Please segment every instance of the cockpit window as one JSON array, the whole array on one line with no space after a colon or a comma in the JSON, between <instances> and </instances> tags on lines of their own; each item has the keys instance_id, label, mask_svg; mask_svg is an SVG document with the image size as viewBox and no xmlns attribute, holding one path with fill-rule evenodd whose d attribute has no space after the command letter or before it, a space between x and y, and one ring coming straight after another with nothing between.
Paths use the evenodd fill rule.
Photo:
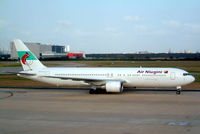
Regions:
<instances>
[{"instance_id":1,"label":"cockpit window","mask_svg":"<svg viewBox=\"0 0 200 134\"><path fill-rule=\"evenodd\" d=\"M184 76L192 75L190 73L183 73L183 77Z\"/></svg>"}]
</instances>

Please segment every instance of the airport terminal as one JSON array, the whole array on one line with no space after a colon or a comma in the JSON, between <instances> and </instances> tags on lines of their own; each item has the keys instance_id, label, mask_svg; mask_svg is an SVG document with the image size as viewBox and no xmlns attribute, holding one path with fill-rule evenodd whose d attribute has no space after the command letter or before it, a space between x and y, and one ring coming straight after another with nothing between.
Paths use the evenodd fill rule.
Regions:
<instances>
[{"instance_id":1,"label":"airport terminal","mask_svg":"<svg viewBox=\"0 0 200 134\"><path fill-rule=\"evenodd\" d=\"M39 43L29 42L25 42L25 43L34 54L40 59L65 59L63 60L72 59L80 59L99 60L106 60L111 59L118 60L122 59L127 60L199 60L200 58L200 53L198 52L185 51L181 52L173 52L169 51L165 53L154 53L145 51L145 52L122 53L88 53L80 52L80 50L72 51L70 51L70 47L69 45L65 46L59 45L55 45ZM15 60L17 59L17 55L16 50L13 44L13 42L10 42L10 50L8 51L0 51L0 59L5 60Z\"/></svg>"}]
</instances>

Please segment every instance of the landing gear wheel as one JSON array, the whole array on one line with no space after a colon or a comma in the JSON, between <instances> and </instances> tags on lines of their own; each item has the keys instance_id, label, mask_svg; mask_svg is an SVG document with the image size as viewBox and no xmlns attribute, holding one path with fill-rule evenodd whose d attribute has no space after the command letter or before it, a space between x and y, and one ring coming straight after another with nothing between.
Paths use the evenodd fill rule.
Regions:
<instances>
[{"instance_id":1,"label":"landing gear wheel","mask_svg":"<svg viewBox=\"0 0 200 134\"><path fill-rule=\"evenodd\" d=\"M181 90L179 88L176 92L177 95L180 95L181 94Z\"/></svg>"},{"instance_id":2,"label":"landing gear wheel","mask_svg":"<svg viewBox=\"0 0 200 134\"><path fill-rule=\"evenodd\" d=\"M89 93L92 94L106 94L107 93L106 90L105 90L98 88L96 89L90 89Z\"/></svg>"},{"instance_id":3,"label":"landing gear wheel","mask_svg":"<svg viewBox=\"0 0 200 134\"><path fill-rule=\"evenodd\" d=\"M96 93L94 89L90 89L89 94L95 94Z\"/></svg>"},{"instance_id":4,"label":"landing gear wheel","mask_svg":"<svg viewBox=\"0 0 200 134\"><path fill-rule=\"evenodd\" d=\"M181 86L177 86L177 89L176 94L179 95L181 94Z\"/></svg>"}]
</instances>

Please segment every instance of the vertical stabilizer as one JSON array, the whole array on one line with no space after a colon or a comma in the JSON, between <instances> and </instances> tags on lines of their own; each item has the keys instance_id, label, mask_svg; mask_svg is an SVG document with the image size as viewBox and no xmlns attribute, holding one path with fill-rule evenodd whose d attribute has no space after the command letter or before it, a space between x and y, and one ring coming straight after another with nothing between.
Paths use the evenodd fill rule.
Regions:
<instances>
[{"instance_id":1,"label":"vertical stabilizer","mask_svg":"<svg viewBox=\"0 0 200 134\"><path fill-rule=\"evenodd\" d=\"M21 63L24 70L32 70L36 69L45 68L45 67L38 59L26 46L21 40L17 39L15 41L14 39L14 44L19 57Z\"/></svg>"}]
</instances>

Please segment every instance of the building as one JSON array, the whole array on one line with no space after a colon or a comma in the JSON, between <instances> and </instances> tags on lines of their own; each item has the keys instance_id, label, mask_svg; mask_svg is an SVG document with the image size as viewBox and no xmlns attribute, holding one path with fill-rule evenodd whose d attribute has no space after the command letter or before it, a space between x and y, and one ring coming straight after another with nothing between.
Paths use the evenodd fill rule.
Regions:
<instances>
[{"instance_id":1,"label":"building","mask_svg":"<svg viewBox=\"0 0 200 134\"><path fill-rule=\"evenodd\" d=\"M10 55L8 51L2 50L0 48L0 60L6 60L10 58Z\"/></svg>"},{"instance_id":2,"label":"building","mask_svg":"<svg viewBox=\"0 0 200 134\"><path fill-rule=\"evenodd\" d=\"M70 59L84 59L85 58L85 54L82 52L72 52L70 51L70 47L68 44L67 47L65 50L65 52L67 52L66 56Z\"/></svg>"},{"instance_id":3,"label":"building","mask_svg":"<svg viewBox=\"0 0 200 134\"><path fill-rule=\"evenodd\" d=\"M84 59L85 58L85 54L81 52L69 52L69 54L68 52L66 56L71 59Z\"/></svg>"},{"instance_id":4,"label":"building","mask_svg":"<svg viewBox=\"0 0 200 134\"><path fill-rule=\"evenodd\" d=\"M52 52L55 53L64 53L65 51L65 46L61 46L53 45L52 48Z\"/></svg>"},{"instance_id":5,"label":"building","mask_svg":"<svg viewBox=\"0 0 200 134\"><path fill-rule=\"evenodd\" d=\"M200 53L154 53L142 54L136 53L138 54L132 53L126 53L128 54L120 53L101 53L103 54L99 53L100 54L95 53L97 54L86 54L86 59L96 59L94 60L103 59L118 59L135 60L200 60Z\"/></svg>"},{"instance_id":6,"label":"building","mask_svg":"<svg viewBox=\"0 0 200 134\"><path fill-rule=\"evenodd\" d=\"M35 57L42 58L50 57L65 56L66 58L66 53L64 52L65 50L65 46L51 45L49 45L38 43L24 42L25 44L30 50L31 51L37 56ZM11 59L17 59L18 57L16 50L15 46L14 48L14 44L12 41L10 44L11 55Z\"/></svg>"}]
</instances>

